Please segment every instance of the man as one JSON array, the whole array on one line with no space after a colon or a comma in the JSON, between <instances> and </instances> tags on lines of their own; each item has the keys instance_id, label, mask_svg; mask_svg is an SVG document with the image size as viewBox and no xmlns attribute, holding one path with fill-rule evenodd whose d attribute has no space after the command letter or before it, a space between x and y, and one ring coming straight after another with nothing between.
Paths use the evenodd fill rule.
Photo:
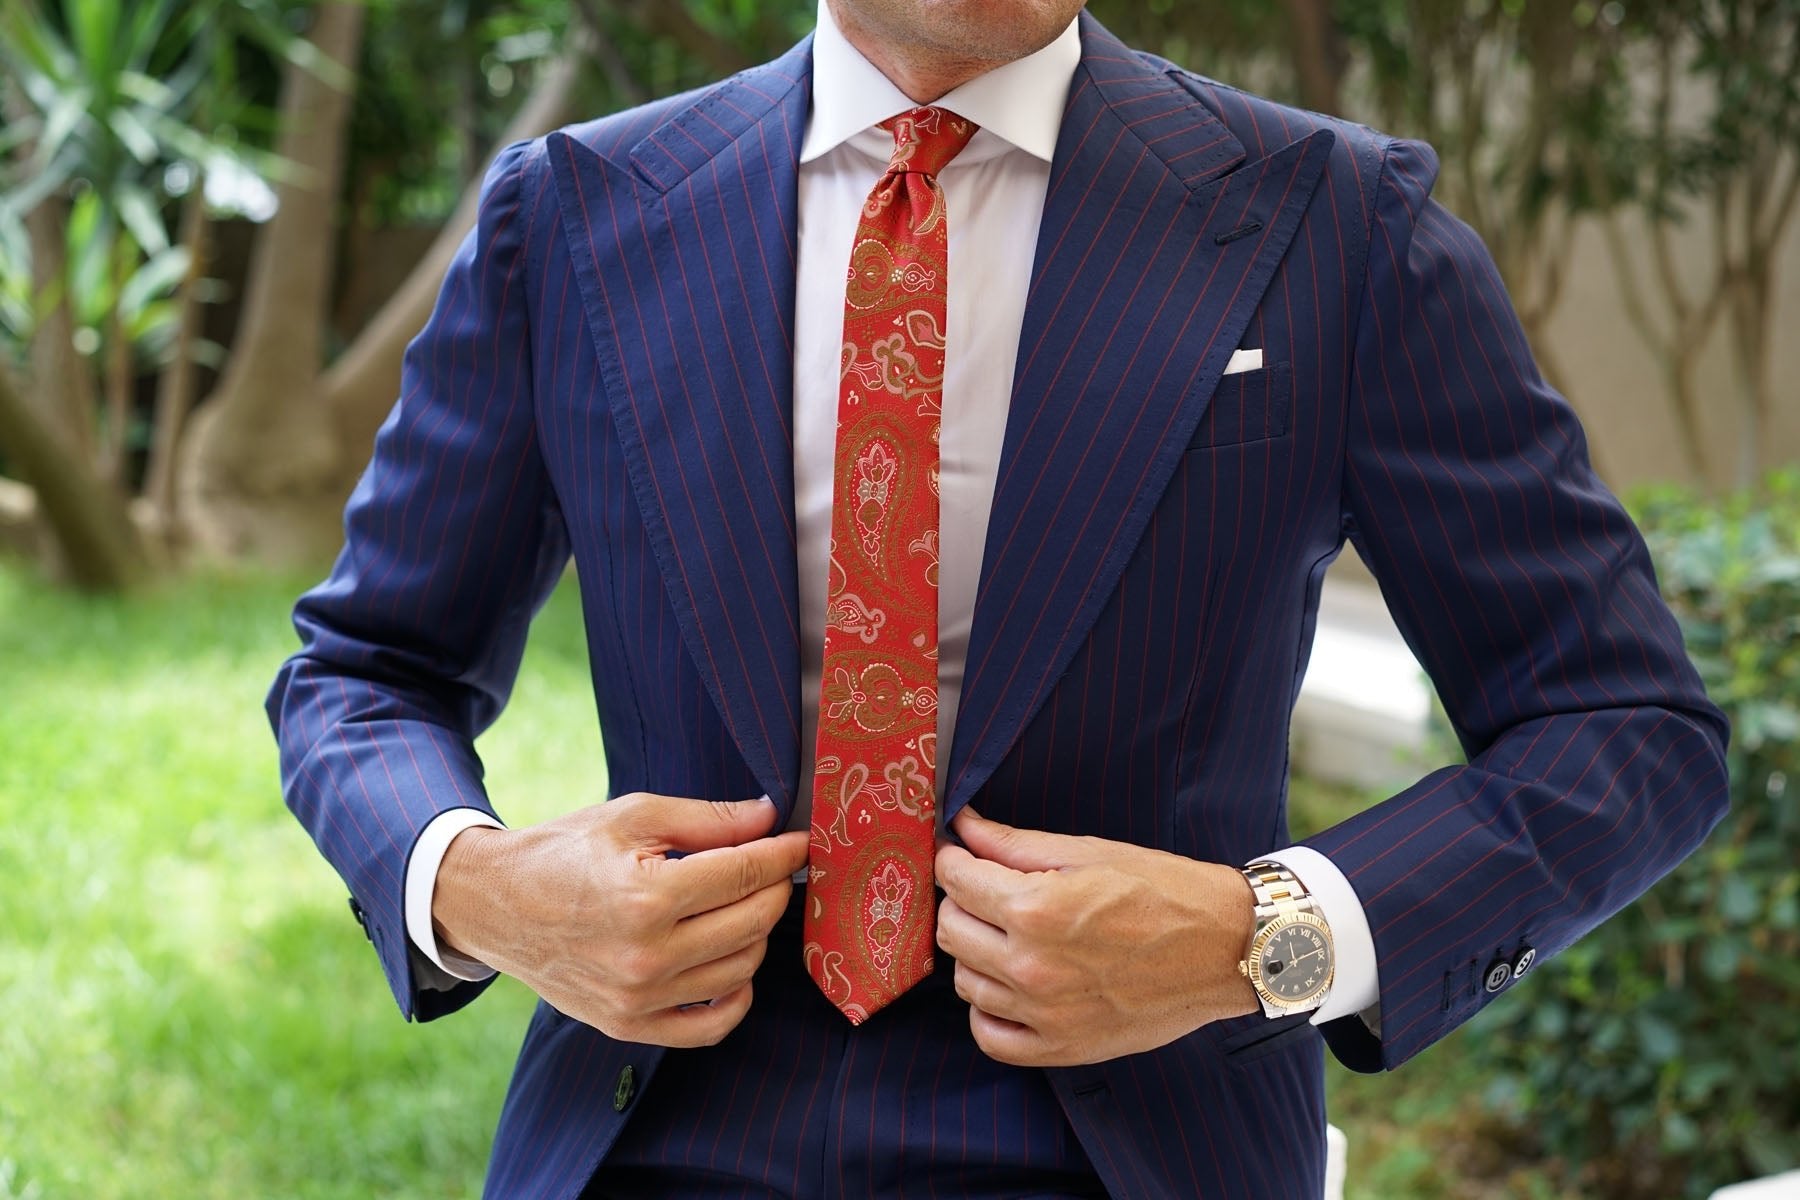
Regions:
<instances>
[{"instance_id":1,"label":"man","mask_svg":"<svg viewBox=\"0 0 1800 1200\"><path fill-rule=\"evenodd\" d=\"M1398 1067L1622 905L1692 849L1722 812L1724 726L1686 660L1636 531L1591 473L1575 418L1542 381L1479 241L1428 198L1436 162L1427 148L1244 95L1123 47L1071 0L824 0L816 34L779 60L710 87L506 150L348 514L344 556L296 612L304 644L271 693L289 802L344 878L405 1014L428 1020L463 1006L501 969L541 995L497 1130L490 1196L1318 1196L1324 1160L1321 1040L1357 1070ZM1285 845L1287 729L1325 570L1348 536L1372 568L1471 756L1298 847ZM574 558L614 798L530 829L504 830L488 807L471 741L504 704L533 609Z\"/></svg>"}]
</instances>

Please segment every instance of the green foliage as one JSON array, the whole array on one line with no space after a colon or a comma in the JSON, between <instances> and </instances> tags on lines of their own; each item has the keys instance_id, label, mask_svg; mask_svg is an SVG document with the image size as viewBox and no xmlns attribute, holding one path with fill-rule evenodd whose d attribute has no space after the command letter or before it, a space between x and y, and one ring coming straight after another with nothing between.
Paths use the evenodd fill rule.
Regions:
<instances>
[{"instance_id":1,"label":"green foliage","mask_svg":"<svg viewBox=\"0 0 1800 1200\"><path fill-rule=\"evenodd\" d=\"M116 324L135 356L161 365L172 346L178 316L172 298L186 271L189 250L171 245L168 215L173 203L211 171L280 173L271 156L239 142L234 123L258 123L260 112L234 89L238 56L247 47L296 61L348 83L348 77L283 28L273 0L51 0L23 0L0 9L0 66L15 86L22 117L5 128L13 154L0 160L0 354L20 361L41 317L67 298L76 328L76 347L98 373ZM57 204L68 242L59 262L33 265L21 221L40 204Z\"/></svg>"},{"instance_id":2,"label":"green foliage","mask_svg":"<svg viewBox=\"0 0 1800 1200\"><path fill-rule=\"evenodd\" d=\"M29 242L24 227L0 219L0 369L22 367L31 334L40 318L29 266Z\"/></svg>"},{"instance_id":3,"label":"green foliage","mask_svg":"<svg viewBox=\"0 0 1800 1200\"><path fill-rule=\"evenodd\" d=\"M351 122L349 188L354 217L375 228L442 220L454 207L464 187L483 170L496 138L544 68L579 37L596 38L622 70L623 78L602 67L602 55L594 54L583 84L584 115L597 115L710 83L733 68L766 60L784 51L812 26L813 0L693 0L655 12L652 5L585 0L370 0L357 99ZM685 41L663 27L685 31Z\"/></svg>"},{"instance_id":4,"label":"green foliage","mask_svg":"<svg viewBox=\"0 0 1800 1200\"><path fill-rule=\"evenodd\" d=\"M1546 207L1564 206L1577 211L1605 205L1595 194L1591 171L1609 164L1611 139L1632 105L1618 5L1602 7L1584 0L1478 0L1462 5L1421 4L1407 0L1338 0L1336 11L1348 49L1369 65L1368 102L1385 129L1428 139L1446 162L1445 181L1463 211L1494 203L1489 194L1507 197L1510 211L1492 215L1486 223L1534 226Z\"/></svg>"},{"instance_id":5,"label":"green foliage","mask_svg":"<svg viewBox=\"0 0 1800 1200\"><path fill-rule=\"evenodd\" d=\"M479 172L517 102L527 93L535 67L547 62L571 34L567 0L503 3L498 0L370 0L367 13L357 99L351 116L347 181L358 218L376 227L443 220L455 206L465 184Z\"/></svg>"},{"instance_id":6,"label":"green foliage","mask_svg":"<svg viewBox=\"0 0 1800 1200\"><path fill-rule=\"evenodd\" d=\"M1127 44L1152 51L1188 68L1240 86L1252 85L1275 98L1291 102L1299 99L1285 62L1272 71L1258 71L1256 59L1286 55L1289 27L1286 7L1261 0L1217 0L1199 5L1182 0L1091 0L1089 10Z\"/></svg>"},{"instance_id":7,"label":"green foliage","mask_svg":"<svg viewBox=\"0 0 1800 1200\"><path fill-rule=\"evenodd\" d=\"M27 346L42 312L62 295L69 299L77 350L90 357L103 353L111 317L116 309L126 338L137 356L158 366L166 362L173 350L179 317L175 293L189 266L189 248L170 245L146 257L130 239L101 237L105 221L99 194L87 189L71 204L67 226L67 272L44 293L33 295L28 247L20 240L17 257L0 251L0 345ZM219 348L207 342L203 352L216 357Z\"/></svg>"},{"instance_id":8,"label":"green foliage","mask_svg":"<svg viewBox=\"0 0 1800 1200\"><path fill-rule=\"evenodd\" d=\"M270 161L233 144L228 125L249 115L248 106L231 89L237 52L250 43L302 63L347 85L350 78L284 29L266 0L154 0L129 5L120 0L53 0L47 9L34 0L6 6L0 22L0 61L16 83L27 114L9 133L30 151L5 177L4 207L14 220L50 197L96 191L103 203L109 239L113 223L123 226L138 247L153 255L169 246L163 211L170 197L165 186L167 168L180 163L200 172L213 167L274 168Z\"/></svg>"},{"instance_id":9,"label":"green foliage","mask_svg":"<svg viewBox=\"0 0 1800 1200\"><path fill-rule=\"evenodd\" d=\"M1773 475L1762 491L1708 504L1673 489L1647 492L1637 505L1664 587L1713 698L1734 720L1730 761L1733 810L1707 843L1637 903L1538 970L1526 998L1491 1010L1476 1043L1478 1056L1500 1076L1502 1098L1527 1114L1544 1148L1563 1159L1585 1195L1611 1197L1702 1197L1724 1184L1800 1166L1800 808L1800 470Z\"/></svg>"},{"instance_id":10,"label":"green foliage","mask_svg":"<svg viewBox=\"0 0 1800 1200\"><path fill-rule=\"evenodd\" d=\"M1641 149L1652 156L1645 169L1667 174L1664 184L1688 191L1800 141L1800 0L1662 0L1658 4L1630 6L1626 30L1663 55L1711 97L1698 127L1651 128Z\"/></svg>"}]
</instances>

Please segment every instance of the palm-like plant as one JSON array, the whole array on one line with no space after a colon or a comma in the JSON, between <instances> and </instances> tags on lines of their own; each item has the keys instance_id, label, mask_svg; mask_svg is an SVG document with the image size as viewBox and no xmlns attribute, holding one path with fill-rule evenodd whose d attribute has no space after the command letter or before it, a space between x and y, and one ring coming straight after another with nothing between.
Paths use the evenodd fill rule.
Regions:
<instances>
[{"instance_id":1,"label":"palm-like plant","mask_svg":"<svg viewBox=\"0 0 1800 1200\"><path fill-rule=\"evenodd\" d=\"M275 4L260 0L14 0L0 16L0 62L16 88L8 99L12 163L0 178L10 187L0 194L0 221L15 226L10 241L19 244L18 227L38 214L37 236L30 237L35 303L30 333L51 338L71 337L105 399L97 438L87 407L94 388L70 388L46 405L91 453L102 472L121 482L132 417L132 387L140 356L166 364L194 353L195 344L180 309L197 301L205 238L204 181L221 168L271 176L280 170L272 156L237 142L231 131L259 120L236 80L238 49L248 40L323 73L342 70L309 56L311 46L285 30ZM185 195L191 212L179 239L171 240L167 212ZM56 388L55 381L36 379L34 390ZM159 304L182 291L175 304Z\"/></svg>"},{"instance_id":2,"label":"palm-like plant","mask_svg":"<svg viewBox=\"0 0 1800 1200\"><path fill-rule=\"evenodd\" d=\"M267 178L281 172L275 156L239 141L237 129L267 130L273 121L247 98L236 68L247 43L340 81L346 74L285 27L279 0L10 0L0 11L0 99L7 122L0 139L0 371L12 360L30 362L24 388L7 388L0 441L15 470L36 484L46 517L65 545L111 546L82 563L67 555L71 575L108 587L134 574L144 555L141 535L122 514L132 490L131 452L145 441L134 401L137 376L145 365L162 368L144 487L166 529L173 506L173 468L177 439L196 392L195 359L210 349L198 336L210 241L205 182L219 172ZM62 487L70 476L91 480L89 486ZM72 528L101 531L103 538L69 533Z\"/></svg>"}]
</instances>

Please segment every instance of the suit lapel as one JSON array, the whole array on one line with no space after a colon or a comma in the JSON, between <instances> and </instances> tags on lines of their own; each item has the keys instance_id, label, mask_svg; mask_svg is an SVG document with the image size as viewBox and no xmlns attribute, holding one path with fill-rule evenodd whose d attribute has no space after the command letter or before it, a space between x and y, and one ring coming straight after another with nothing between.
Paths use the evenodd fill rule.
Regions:
<instances>
[{"instance_id":1,"label":"suit lapel","mask_svg":"<svg viewBox=\"0 0 1800 1200\"><path fill-rule=\"evenodd\" d=\"M946 817L953 816L987 780L1044 701L1107 602L1300 220L1335 139L1322 131L1259 161L1245 164L1243 146L1179 81L1135 55L1084 14L1082 55L1055 153L1024 325L949 769Z\"/></svg>"},{"instance_id":2,"label":"suit lapel","mask_svg":"<svg viewBox=\"0 0 1800 1200\"><path fill-rule=\"evenodd\" d=\"M791 421L797 158L809 100L810 41L775 62L735 77L664 120L620 163L566 133L547 140L562 225L632 487L684 639L746 763L785 814L793 800L799 764L798 648Z\"/></svg>"}]
</instances>

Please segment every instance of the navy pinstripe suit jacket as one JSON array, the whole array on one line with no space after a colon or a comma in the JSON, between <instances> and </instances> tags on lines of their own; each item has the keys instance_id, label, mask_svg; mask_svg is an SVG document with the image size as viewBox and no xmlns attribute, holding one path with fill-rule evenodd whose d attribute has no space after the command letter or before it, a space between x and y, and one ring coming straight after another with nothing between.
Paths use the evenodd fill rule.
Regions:
<instances>
[{"instance_id":1,"label":"navy pinstripe suit jacket","mask_svg":"<svg viewBox=\"0 0 1800 1200\"><path fill-rule=\"evenodd\" d=\"M1636 530L1591 471L1577 420L1539 376L1495 269L1475 236L1428 197L1437 166L1430 149L1244 95L1127 49L1084 15L1083 45L1049 183L947 783L947 814L978 797L985 814L1024 826L1135 842L1236 863L1284 843L1289 723L1327 563L1353 540L1444 700L1469 757L1310 841L1343 869L1366 907L1380 965L1381 1036L1350 1019L1326 1030L1336 1053L1359 1070L1398 1066L1486 1003L1478 966L1528 944L1553 954L1630 900L1696 845L1723 811L1725 726L1689 665ZM579 580L612 789L791 804L802 758L790 421L797 155L809 101L809 42L778 60L709 88L510 147L491 170L478 220L406 362L404 390L347 513L347 544L333 573L296 610L304 648L284 666L270 698L290 805L348 883L404 1013L425 1020L462 1006L482 990L421 991L411 975L401 884L415 833L447 806L487 806L471 740L504 704L532 613L572 555ZM1261 1016L1209 1026L1153 1053L1051 1074L1071 1121L1115 1196L1317 1195L1318 1156L1284 1157L1323 1126L1320 1042L1304 1031L1271 1039ZM613 1041L542 1006L531 1023L496 1139L489 1194L572 1197L618 1133L613 1083L626 1064L647 1080L661 1052ZM1238 346L1263 348L1266 369L1221 377Z\"/></svg>"}]
</instances>

